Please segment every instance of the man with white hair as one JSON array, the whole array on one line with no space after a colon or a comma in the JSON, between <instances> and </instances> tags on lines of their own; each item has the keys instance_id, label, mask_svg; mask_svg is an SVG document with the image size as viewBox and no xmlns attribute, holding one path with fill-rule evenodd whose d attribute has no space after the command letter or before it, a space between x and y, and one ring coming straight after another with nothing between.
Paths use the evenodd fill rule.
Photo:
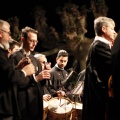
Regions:
<instances>
[{"instance_id":1,"label":"man with white hair","mask_svg":"<svg viewBox=\"0 0 120 120\"><path fill-rule=\"evenodd\" d=\"M17 84L19 84L21 82L26 81L26 82L28 81L26 77L31 75L35 73L35 67L31 63L24 67L20 70L19 69L15 69L14 67L9 60L8 55L9 43L10 37L11 39L10 32L10 24L6 21L0 19L0 74L1 72L0 77L0 120L16 120L20 119L20 113L18 105L17 88Z\"/></svg>"}]
</instances>

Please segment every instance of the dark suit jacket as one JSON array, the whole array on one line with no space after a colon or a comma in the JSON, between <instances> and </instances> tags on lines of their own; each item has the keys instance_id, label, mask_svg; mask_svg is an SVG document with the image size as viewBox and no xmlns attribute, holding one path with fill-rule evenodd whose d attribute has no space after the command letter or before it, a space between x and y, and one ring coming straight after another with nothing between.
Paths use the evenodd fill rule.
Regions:
<instances>
[{"instance_id":1,"label":"dark suit jacket","mask_svg":"<svg viewBox=\"0 0 120 120\"><path fill-rule=\"evenodd\" d=\"M71 82L72 83L71 77L72 79L72 75L71 73L70 78L67 79L68 75L68 72L66 70L62 70L58 68L55 66L51 69L51 79L54 89L57 91L61 89L64 91L66 92L64 93L66 93L68 98L72 100L74 100L74 96L71 94L69 94L69 93L72 88ZM64 84L64 79L66 81ZM73 80L74 82L74 79ZM55 96L56 98L56 95Z\"/></svg>"},{"instance_id":2,"label":"dark suit jacket","mask_svg":"<svg viewBox=\"0 0 120 120\"><path fill-rule=\"evenodd\" d=\"M60 89L62 86L62 81L66 79L68 75L68 72L65 70L58 69L55 65L51 70L51 80L53 85L56 90Z\"/></svg>"},{"instance_id":3,"label":"dark suit jacket","mask_svg":"<svg viewBox=\"0 0 120 120\"><path fill-rule=\"evenodd\" d=\"M106 103L108 99L108 87L107 89L108 81L109 77L111 73L111 50L109 45L97 40L98 41L93 42L93 44L92 44L89 52L88 59L86 67L85 79L84 84L83 104L82 120L104 120L105 116Z\"/></svg>"},{"instance_id":4,"label":"dark suit jacket","mask_svg":"<svg viewBox=\"0 0 120 120\"><path fill-rule=\"evenodd\" d=\"M26 78L30 81L19 82L17 85L18 89L18 101L21 114L22 118L22 120L24 119L25 120L42 120L43 112L43 95L42 90L43 92L40 82L36 83L33 77L34 76L30 76ZM18 51L10 57L12 64L13 62L15 67L21 59L25 57L24 52L23 54L23 50L19 50L21 51ZM30 58L36 69L36 76L42 69L42 68L39 61L31 54L32 55L29 55Z\"/></svg>"},{"instance_id":5,"label":"dark suit jacket","mask_svg":"<svg viewBox=\"0 0 120 120\"><path fill-rule=\"evenodd\" d=\"M16 84L20 82L29 81L29 79L25 77L24 73L20 70L15 70L15 69L10 62L7 55L8 54L7 51L4 50L0 48L0 118L1 120L6 116L14 116L14 119L17 120L17 119L20 115L20 112L18 107L17 94L17 89Z\"/></svg>"}]
</instances>

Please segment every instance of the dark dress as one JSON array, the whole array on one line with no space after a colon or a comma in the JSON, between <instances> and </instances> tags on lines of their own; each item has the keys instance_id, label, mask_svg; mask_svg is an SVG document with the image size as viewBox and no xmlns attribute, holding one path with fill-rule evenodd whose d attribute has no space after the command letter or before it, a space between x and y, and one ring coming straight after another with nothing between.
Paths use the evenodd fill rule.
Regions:
<instances>
[{"instance_id":1,"label":"dark dress","mask_svg":"<svg viewBox=\"0 0 120 120\"><path fill-rule=\"evenodd\" d=\"M86 66L85 79L84 84L83 101L83 107L82 116L82 120L105 120L106 105L108 100L108 87L107 89L108 81L109 77L111 73L111 50L109 45L101 41L97 40L91 45L91 47L89 53L87 62Z\"/></svg>"},{"instance_id":2,"label":"dark dress","mask_svg":"<svg viewBox=\"0 0 120 120\"><path fill-rule=\"evenodd\" d=\"M42 120L43 114L43 97L42 88L40 82L35 82L34 77L32 76L28 76L30 77L26 77L30 80L28 81L20 82L17 84L18 90L18 94L17 92L18 97L18 101L21 114L21 120ZM19 51L18 51L10 57L12 64L13 62L15 66L16 66L20 60L26 56L26 54L25 56L22 49ZM36 74L35 72L36 76L42 69L40 64L38 60L31 54L31 55L27 56L30 58L36 69Z\"/></svg>"}]
</instances>

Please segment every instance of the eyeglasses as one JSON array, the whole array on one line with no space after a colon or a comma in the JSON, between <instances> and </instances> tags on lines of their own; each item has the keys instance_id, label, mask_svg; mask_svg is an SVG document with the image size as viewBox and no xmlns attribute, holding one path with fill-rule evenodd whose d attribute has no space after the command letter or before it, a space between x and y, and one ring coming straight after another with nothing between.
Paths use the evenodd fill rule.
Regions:
<instances>
[{"instance_id":1,"label":"eyeglasses","mask_svg":"<svg viewBox=\"0 0 120 120\"><path fill-rule=\"evenodd\" d=\"M37 40L33 40L29 39L27 40L31 43L33 43L37 44L39 42Z\"/></svg>"},{"instance_id":2,"label":"eyeglasses","mask_svg":"<svg viewBox=\"0 0 120 120\"><path fill-rule=\"evenodd\" d=\"M45 61L39 61L43 64L47 64L47 62Z\"/></svg>"},{"instance_id":3,"label":"eyeglasses","mask_svg":"<svg viewBox=\"0 0 120 120\"><path fill-rule=\"evenodd\" d=\"M11 32L8 32L4 30L0 29L2 31L6 33L10 36L11 34Z\"/></svg>"}]
</instances>

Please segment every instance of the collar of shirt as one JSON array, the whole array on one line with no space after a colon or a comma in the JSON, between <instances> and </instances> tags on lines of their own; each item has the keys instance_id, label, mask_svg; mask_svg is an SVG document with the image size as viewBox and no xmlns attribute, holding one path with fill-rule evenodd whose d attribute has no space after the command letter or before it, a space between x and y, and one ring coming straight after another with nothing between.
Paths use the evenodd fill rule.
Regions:
<instances>
[{"instance_id":1,"label":"collar of shirt","mask_svg":"<svg viewBox=\"0 0 120 120\"><path fill-rule=\"evenodd\" d=\"M108 44L110 47L111 49L111 43L106 39L102 37L98 36L96 36L94 40L94 43L96 41L100 41L106 43L104 44Z\"/></svg>"},{"instance_id":2,"label":"collar of shirt","mask_svg":"<svg viewBox=\"0 0 120 120\"><path fill-rule=\"evenodd\" d=\"M4 44L3 46L0 42L0 48L7 52L8 54L8 50L5 49Z\"/></svg>"},{"instance_id":3,"label":"collar of shirt","mask_svg":"<svg viewBox=\"0 0 120 120\"><path fill-rule=\"evenodd\" d=\"M26 53L26 51L25 50L21 48L21 50L26 57L30 55L30 52Z\"/></svg>"},{"instance_id":4,"label":"collar of shirt","mask_svg":"<svg viewBox=\"0 0 120 120\"><path fill-rule=\"evenodd\" d=\"M65 70L63 69L61 69L57 64L54 66L61 70Z\"/></svg>"},{"instance_id":5,"label":"collar of shirt","mask_svg":"<svg viewBox=\"0 0 120 120\"><path fill-rule=\"evenodd\" d=\"M4 47L1 43L0 46L3 50L4 48Z\"/></svg>"}]
</instances>

